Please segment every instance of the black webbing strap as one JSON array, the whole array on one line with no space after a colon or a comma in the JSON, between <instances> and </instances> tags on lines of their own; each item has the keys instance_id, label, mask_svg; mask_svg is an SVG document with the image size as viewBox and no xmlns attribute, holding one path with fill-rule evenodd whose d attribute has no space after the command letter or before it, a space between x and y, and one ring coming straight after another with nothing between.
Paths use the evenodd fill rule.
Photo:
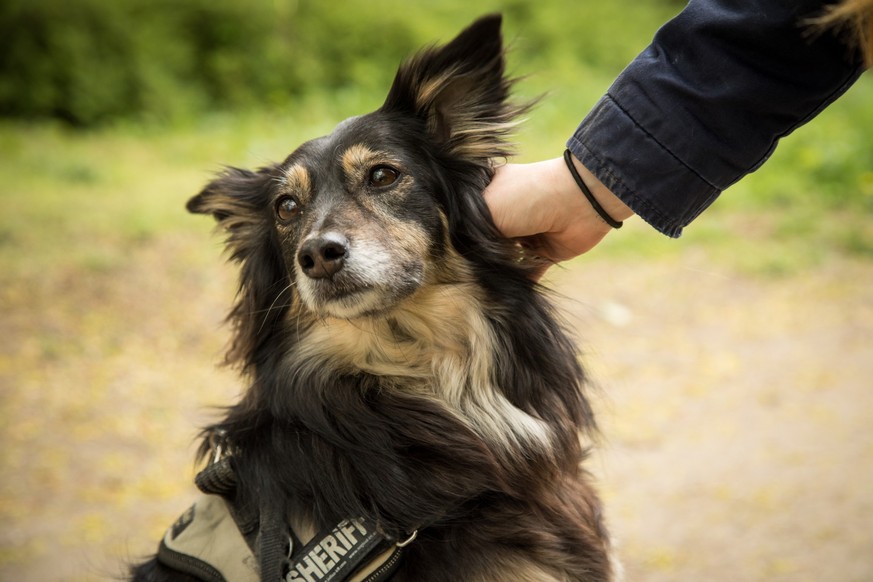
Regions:
<instances>
[{"instance_id":1,"label":"black webbing strap","mask_svg":"<svg viewBox=\"0 0 873 582\"><path fill-rule=\"evenodd\" d=\"M282 581L283 573L288 555L288 528L285 522L284 515L277 513L266 498L262 496L260 506L260 527L258 547L259 562L262 581Z\"/></svg>"},{"instance_id":2,"label":"black webbing strap","mask_svg":"<svg viewBox=\"0 0 873 582\"><path fill-rule=\"evenodd\" d=\"M316 581L321 582L335 582L346 580L349 575L357 570L374 554L376 549L381 546L383 550L394 545L389 543L378 531L374 523L362 519L344 520L331 529L316 536L304 547L293 554L288 572L285 578L286 582Z\"/></svg>"},{"instance_id":3,"label":"black webbing strap","mask_svg":"<svg viewBox=\"0 0 873 582\"><path fill-rule=\"evenodd\" d=\"M221 495L225 497L231 497L236 489L237 483L236 475L231 463L231 457L225 456L211 463L195 476L195 485L204 493Z\"/></svg>"}]
</instances>

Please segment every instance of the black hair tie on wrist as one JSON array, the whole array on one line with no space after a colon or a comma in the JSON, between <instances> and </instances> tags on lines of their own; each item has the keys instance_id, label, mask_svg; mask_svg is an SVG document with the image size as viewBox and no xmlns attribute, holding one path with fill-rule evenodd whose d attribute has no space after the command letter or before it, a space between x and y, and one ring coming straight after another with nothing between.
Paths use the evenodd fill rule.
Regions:
<instances>
[{"instance_id":1,"label":"black hair tie on wrist","mask_svg":"<svg viewBox=\"0 0 873 582\"><path fill-rule=\"evenodd\" d=\"M610 216L598 202L579 174L572 160L570 150L566 149L563 157L570 172L577 184L593 208L602 219L611 227L615 229L620 229L623 225L623 221L617 221Z\"/></svg>"}]
</instances>

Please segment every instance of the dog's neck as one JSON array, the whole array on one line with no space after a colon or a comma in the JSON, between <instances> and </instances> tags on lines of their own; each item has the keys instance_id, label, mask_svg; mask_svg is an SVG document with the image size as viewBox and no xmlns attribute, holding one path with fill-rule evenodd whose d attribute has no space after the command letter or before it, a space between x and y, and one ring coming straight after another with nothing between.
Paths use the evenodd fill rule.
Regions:
<instances>
[{"instance_id":1,"label":"dog's neck","mask_svg":"<svg viewBox=\"0 0 873 582\"><path fill-rule=\"evenodd\" d=\"M388 315L358 318L351 320L328 318L321 319L302 335L293 355L301 361L331 361L333 371L338 368L385 377L398 377L406 385L415 380L427 381L435 377L437 362L448 357L456 357L477 381L484 381L490 374L490 342L491 330L485 319L478 289L472 284L429 285Z\"/></svg>"},{"instance_id":2,"label":"dog's neck","mask_svg":"<svg viewBox=\"0 0 873 582\"><path fill-rule=\"evenodd\" d=\"M487 441L499 449L533 448L543 452L551 449L551 436L545 423L511 403L494 380L494 370L500 349L493 323L486 308L482 289L472 281L428 284L388 316L347 320L327 318L312 326L303 336L291 356L306 374L335 373L339 370L378 377L383 388L435 400Z\"/></svg>"}]
</instances>

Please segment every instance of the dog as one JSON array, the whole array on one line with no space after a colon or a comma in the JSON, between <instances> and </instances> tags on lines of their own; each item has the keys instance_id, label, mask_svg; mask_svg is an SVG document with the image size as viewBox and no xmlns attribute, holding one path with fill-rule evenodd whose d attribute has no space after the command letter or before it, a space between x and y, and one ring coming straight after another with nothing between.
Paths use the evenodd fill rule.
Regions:
<instances>
[{"instance_id":1,"label":"dog","mask_svg":"<svg viewBox=\"0 0 873 582\"><path fill-rule=\"evenodd\" d=\"M499 14L478 19L447 44L423 50L401 65L381 109L340 123L330 135L304 143L282 162L255 170L228 168L187 203L191 212L212 215L226 235L229 258L240 265L240 290L229 317L234 332L227 360L238 365L250 383L246 394L206 434L202 453L212 459L197 481L206 494L168 530L157 557L133 569L134 581L242 580L543 581L607 581L617 576L598 497L582 464L587 452L582 439L597 432L584 390L585 378L573 344L532 274L543 265L498 233L481 195L493 174L494 162L512 154L507 139L527 105L510 102Z\"/></svg>"}]
</instances>

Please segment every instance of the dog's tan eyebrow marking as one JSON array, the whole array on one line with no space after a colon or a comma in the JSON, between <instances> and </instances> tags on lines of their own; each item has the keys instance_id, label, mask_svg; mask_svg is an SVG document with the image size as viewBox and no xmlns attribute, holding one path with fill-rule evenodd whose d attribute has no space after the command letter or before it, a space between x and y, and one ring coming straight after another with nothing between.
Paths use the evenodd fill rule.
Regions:
<instances>
[{"instance_id":1,"label":"dog's tan eyebrow marking","mask_svg":"<svg viewBox=\"0 0 873 582\"><path fill-rule=\"evenodd\" d=\"M311 193L311 181L309 171L303 166L299 165L295 165L283 171L283 175L286 187L291 191L298 195L302 202L309 198Z\"/></svg>"},{"instance_id":2,"label":"dog's tan eyebrow marking","mask_svg":"<svg viewBox=\"0 0 873 582\"><path fill-rule=\"evenodd\" d=\"M379 157L378 154L363 144L356 144L351 146L343 153L342 160L342 165L346 176L353 176L362 171L362 169L376 161Z\"/></svg>"}]
</instances>

